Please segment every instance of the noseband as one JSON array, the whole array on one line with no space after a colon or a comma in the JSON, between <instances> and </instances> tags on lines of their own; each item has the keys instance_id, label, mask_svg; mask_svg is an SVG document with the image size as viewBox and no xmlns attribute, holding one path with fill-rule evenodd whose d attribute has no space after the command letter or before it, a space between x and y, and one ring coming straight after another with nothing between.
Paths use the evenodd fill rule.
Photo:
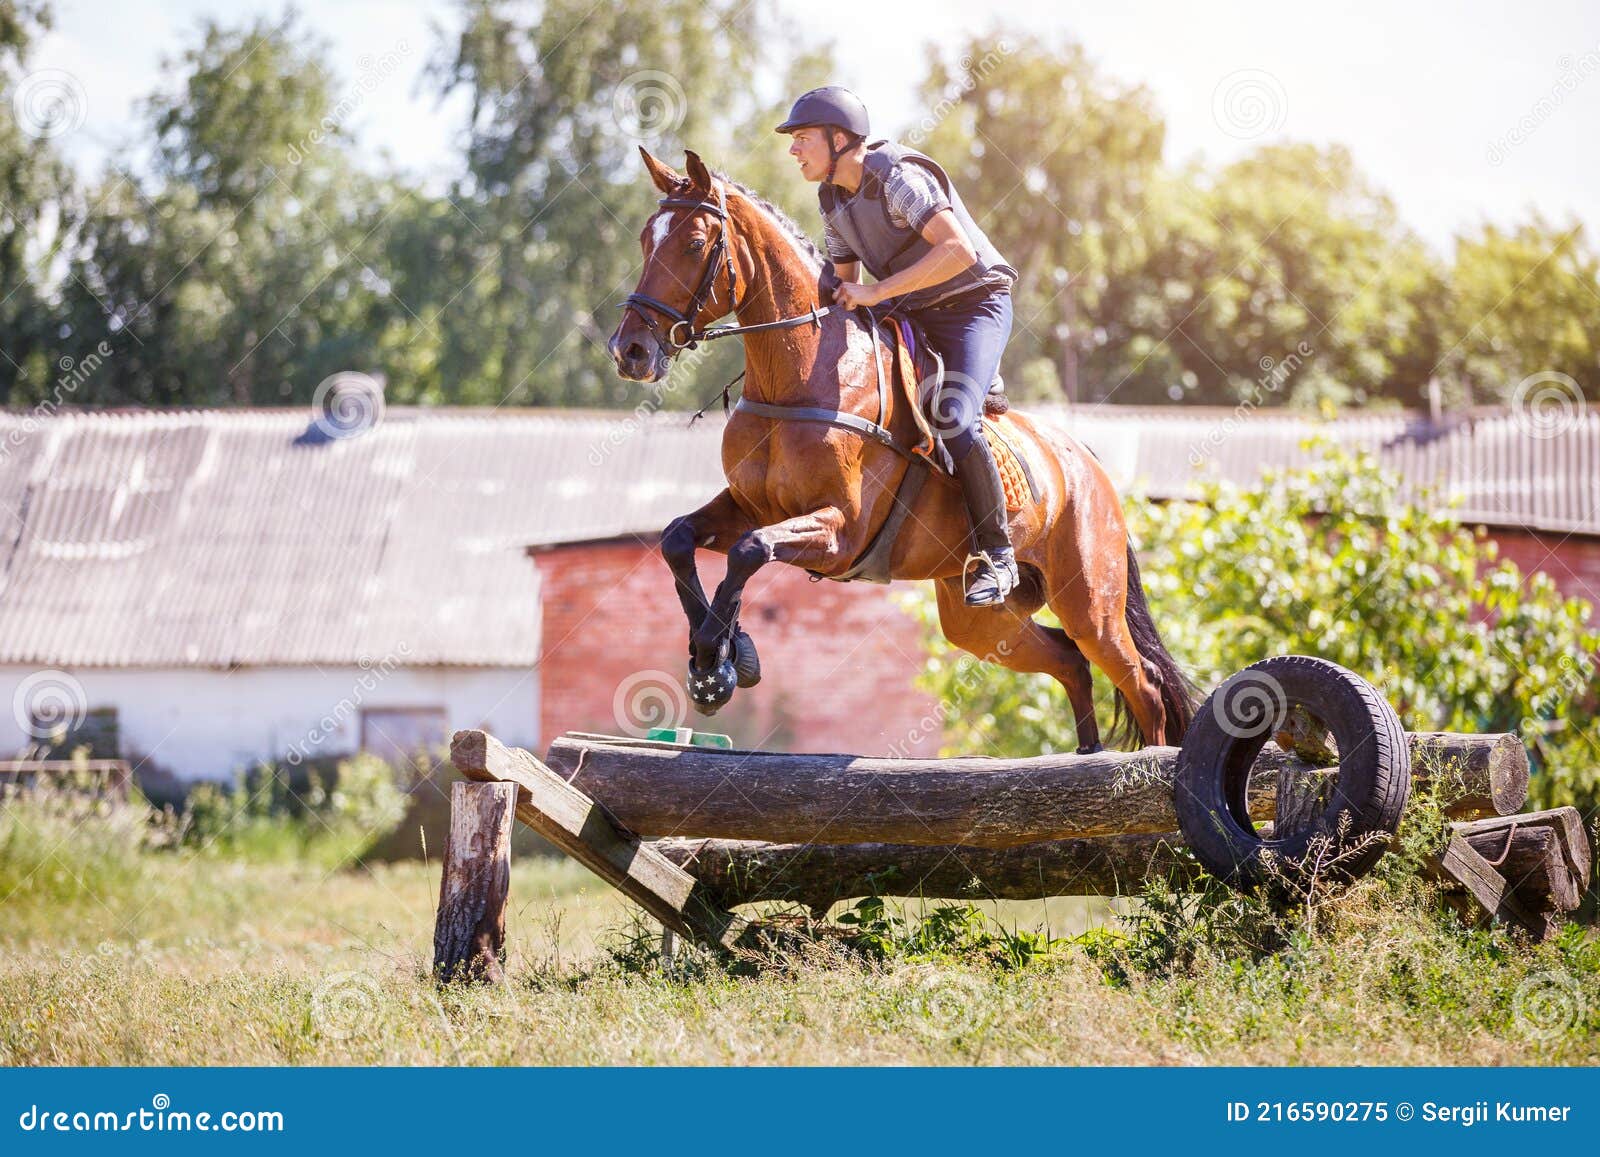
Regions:
<instances>
[{"instance_id":1,"label":"noseband","mask_svg":"<svg viewBox=\"0 0 1600 1157\"><path fill-rule=\"evenodd\" d=\"M694 320L708 301L715 300L715 283L720 266L726 266L728 306L730 312L735 310L736 270L732 248L728 243L729 222L725 191L720 184L716 186L717 201L665 196L658 201L660 207L679 207L710 212L721 221L721 226L698 285L686 309L681 311L658 299L638 292L631 293L623 303L622 309L634 309L644 324L672 356L684 348L694 349L706 332L695 330ZM664 337L647 312L648 308L672 320ZM677 337L680 326L685 331L682 340Z\"/></svg>"}]
</instances>

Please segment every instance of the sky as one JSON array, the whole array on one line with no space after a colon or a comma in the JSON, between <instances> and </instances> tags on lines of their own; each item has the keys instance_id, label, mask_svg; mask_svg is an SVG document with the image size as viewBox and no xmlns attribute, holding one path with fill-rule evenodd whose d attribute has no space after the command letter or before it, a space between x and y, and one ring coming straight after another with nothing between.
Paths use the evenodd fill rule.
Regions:
<instances>
[{"instance_id":1,"label":"sky","mask_svg":"<svg viewBox=\"0 0 1600 1157\"><path fill-rule=\"evenodd\" d=\"M1600 231L1600 3L1468 0L1448 5L1325 1L1316 5L1230 0L1206 3L1043 3L1039 0L992 0L980 17L970 0L923 0L917 5L846 6L848 28L828 29L814 0L778 0L798 26L833 40L842 82L860 94L884 129L913 125L923 114L914 96L929 41L956 52L968 36L1000 27L1043 39L1075 37L1110 77L1150 87L1168 124L1167 161L1223 162L1278 139L1345 144L1374 183L1393 197L1407 223L1442 254L1458 232L1525 219L1535 207L1557 223L1575 218ZM456 7L447 0L326 0L300 9L302 24L327 40L335 68L351 86L380 61L390 62L347 124L363 148L436 185L452 173L466 111L462 99L442 101L422 72L440 53L441 36L458 26ZM172 81L162 65L189 44L204 17L240 23L257 14L280 17L285 6L277 0L56 0L58 29L37 50L31 68L67 72L82 93L82 124L56 140L79 168L92 175L109 154L137 137L137 101Z\"/></svg>"}]
</instances>

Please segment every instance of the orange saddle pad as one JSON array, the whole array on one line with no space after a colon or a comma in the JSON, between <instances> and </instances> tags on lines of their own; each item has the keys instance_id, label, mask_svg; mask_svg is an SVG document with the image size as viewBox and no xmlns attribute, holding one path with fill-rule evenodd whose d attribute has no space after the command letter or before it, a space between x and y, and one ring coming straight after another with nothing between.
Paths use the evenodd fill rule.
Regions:
<instances>
[{"instance_id":1,"label":"orange saddle pad","mask_svg":"<svg viewBox=\"0 0 1600 1157\"><path fill-rule=\"evenodd\" d=\"M1032 497L1027 479L1014 449L997 431L995 419L986 416L983 420L983 428L1003 485L1006 506L1009 511L1018 511L1028 505Z\"/></svg>"}]
</instances>

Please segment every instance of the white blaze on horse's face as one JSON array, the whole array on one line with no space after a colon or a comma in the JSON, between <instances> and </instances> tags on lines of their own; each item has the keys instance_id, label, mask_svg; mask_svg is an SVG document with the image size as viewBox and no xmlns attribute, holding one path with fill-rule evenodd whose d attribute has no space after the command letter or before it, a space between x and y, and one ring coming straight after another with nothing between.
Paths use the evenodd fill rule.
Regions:
<instances>
[{"instance_id":1,"label":"white blaze on horse's face","mask_svg":"<svg viewBox=\"0 0 1600 1157\"><path fill-rule=\"evenodd\" d=\"M651 245L652 253L662 245L671 227L674 213L667 211L658 214L652 225L651 234Z\"/></svg>"}]
</instances>

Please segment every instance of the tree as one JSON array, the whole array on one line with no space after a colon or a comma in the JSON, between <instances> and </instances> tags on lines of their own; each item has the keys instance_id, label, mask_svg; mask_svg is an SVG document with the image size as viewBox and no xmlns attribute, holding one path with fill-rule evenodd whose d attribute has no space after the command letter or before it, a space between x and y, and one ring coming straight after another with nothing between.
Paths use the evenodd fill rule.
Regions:
<instances>
[{"instance_id":1,"label":"tree","mask_svg":"<svg viewBox=\"0 0 1600 1157\"><path fill-rule=\"evenodd\" d=\"M63 127L55 118L72 116L81 95L58 78L28 76L24 72L32 42L50 27L51 13L45 4L0 0L0 109L0 214L0 390L11 405L52 400L58 368L49 354L53 335L47 291L52 264L57 260L64 238L71 232L78 209L71 173L54 149L54 134Z\"/></svg>"},{"instance_id":2,"label":"tree","mask_svg":"<svg viewBox=\"0 0 1600 1157\"><path fill-rule=\"evenodd\" d=\"M765 148L771 149L772 110L752 97L750 78L759 71L793 66L771 4L732 0L629 0L597 8L580 0L548 0L526 24L493 0L468 0L459 44L440 70L446 88L466 87L472 98L471 131L460 203L472 222L477 274L450 312L448 356L464 366L471 401L588 405L627 403L636 388L618 380L603 345L615 322L614 308L639 276L637 235L659 196L644 175L636 150L640 142L671 160L686 145L739 176L745 159L733 145L766 129ZM727 342L673 373L674 406L695 401L694 382L733 377L740 353ZM800 69L816 69L816 59L801 58Z\"/></svg>"},{"instance_id":3,"label":"tree","mask_svg":"<svg viewBox=\"0 0 1600 1157\"><path fill-rule=\"evenodd\" d=\"M947 168L980 225L1021 274L1016 293L1016 326L1008 362L1023 395L1064 393L1071 401L1103 397L1134 369L1128 362L1134 336L1151 323L1148 283L1141 272L1148 260L1148 236L1140 227L1160 164L1166 128L1149 92L1141 86L1121 86L1104 76L1077 43L1052 46L1017 31L970 39L955 63L933 56L921 91L927 114L904 132L906 141L935 157Z\"/></svg>"},{"instance_id":4,"label":"tree","mask_svg":"<svg viewBox=\"0 0 1600 1157\"><path fill-rule=\"evenodd\" d=\"M157 148L154 174L145 176L124 163L113 168L90 197L96 209L83 223L62 305L69 337L63 344L80 357L110 335L118 351L81 389L77 401L278 404L311 400L317 384L339 370L384 370L383 352L406 348L393 332L413 328L408 307L393 296L376 228L413 195L397 183L362 172L351 159L341 123L350 102L335 103L337 85L316 42L300 34L292 16L276 28L262 21L238 30L210 24L174 65L183 80L175 93L155 96L145 106Z\"/></svg>"},{"instance_id":5,"label":"tree","mask_svg":"<svg viewBox=\"0 0 1600 1157\"><path fill-rule=\"evenodd\" d=\"M1363 405L1385 397L1416 405L1426 385L1427 333L1420 304L1439 277L1422 244L1400 225L1391 201L1368 184L1345 148L1294 144L1265 146L1210 178L1194 169L1176 178L1185 212L1155 217L1174 225L1150 247L1149 276L1161 286L1169 331L1165 341L1182 367L1181 389L1170 396L1210 403L1297 401Z\"/></svg>"},{"instance_id":6,"label":"tree","mask_svg":"<svg viewBox=\"0 0 1600 1157\"><path fill-rule=\"evenodd\" d=\"M1448 350L1442 373L1465 386L1463 401L1515 403L1520 383L1533 374L1557 374L1572 380L1589 400L1600 400L1600 259L1586 239L1584 227L1576 221L1557 228L1536 213L1531 221L1506 231L1486 224L1476 236L1458 238L1451 281L1453 291L1444 325Z\"/></svg>"}]
</instances>

